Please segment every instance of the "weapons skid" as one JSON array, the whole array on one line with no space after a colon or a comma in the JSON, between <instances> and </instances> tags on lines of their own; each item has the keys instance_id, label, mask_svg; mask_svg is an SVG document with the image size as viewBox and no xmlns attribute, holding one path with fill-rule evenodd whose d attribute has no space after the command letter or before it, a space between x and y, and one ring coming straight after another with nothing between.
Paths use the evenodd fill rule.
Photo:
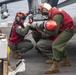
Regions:
<instances>
[{"instance_id":1,"label":"weapons skid","mask_svg":"<svg viewBox=\"0 0 76 75\"><path fill-rule=\"evenodd\" d=\"M16 64L15 68L10 70L9 69L8 75L16 75L20 72L22 72L26 70L25 66L26 68L25 61L26 60L22 59L20 60L16 63Z\"/></svg>"}]
</instances>

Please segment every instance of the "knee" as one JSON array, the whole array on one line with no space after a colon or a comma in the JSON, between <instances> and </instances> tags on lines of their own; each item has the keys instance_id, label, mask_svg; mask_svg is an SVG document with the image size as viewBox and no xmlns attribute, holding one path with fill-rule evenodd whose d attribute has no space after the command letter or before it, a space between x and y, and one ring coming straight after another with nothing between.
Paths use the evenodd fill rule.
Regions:
<instances>
[{"instance_id":1,"label":"knee","mask_svg":"<svg viewBox=\"0 0 76 75\"><path fill-rule=\"evenodd\" d=\"M36 45L37 48L41 48L41 43L39 41Z\"/></svg>"},{"instance_id":2,"label":"knee","mask_svg":"<svg viewBox=\"0 0 76 75\"><path fill-rule=\"evenodd\" d=\"M45 50L46 47L44 43L40 41L40 42L37 43L36 47L41 51Z\"/></svg>"},{"instance_id":3,"label":"knee","mask_svg":"<svg viewBox=\"0 0 76 75\"><path fill-rule=\"evenodd\" d=\"M53 42L52 45L52 49L55 50L56 50L57 46L56 43Z\"/></svg>"},{"instance_id":4,"label":"knee","mask_svg":"<svg viewBox=\"0 0 76 75\"><path fill-rule=\"evenodd\" d=\"M31 50L34 46L31 42L29 45L29 46Z\"/></svg>"}]
</instances>

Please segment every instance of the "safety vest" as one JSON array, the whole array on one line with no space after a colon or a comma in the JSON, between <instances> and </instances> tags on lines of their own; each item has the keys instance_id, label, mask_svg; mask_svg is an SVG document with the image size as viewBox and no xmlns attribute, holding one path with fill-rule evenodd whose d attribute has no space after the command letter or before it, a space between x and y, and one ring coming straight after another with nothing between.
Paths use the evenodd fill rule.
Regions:
<instances>
[{"instance_id":1,"label":"safety vest","mask_svg":"<svg viewBox=\"0 0 76 75\"><path fill-rule=\"evenodd\" d=\"M71 29L71 30L75 28L73 21L73 20L69 14L68 14L63 10L59 9L55 7L53 7L50 12L50 19L54 19L52 18L57 14L62 14L63 16L63 21L61 25L60 24L59 32L61 32L65 30L66 29ZM50 38L53 40L55 40L57 38L58 34L57 34L52 37Z\"/></svg>"},{"instance_id":2,"label":"safety vest","mask_svg":"<svg viewBox=\"0 0 76 75\"><path fill-rule=\"evenodd\" d=\"M16 33L16 30L17 26L22 26L20 27L24 28L23 24L16 22L14 22L12 27L11 32L9 38L9 42L13 44L17 44L23 40L24 38L24 36L21 36Z\"/></svg>"}]
</instances>

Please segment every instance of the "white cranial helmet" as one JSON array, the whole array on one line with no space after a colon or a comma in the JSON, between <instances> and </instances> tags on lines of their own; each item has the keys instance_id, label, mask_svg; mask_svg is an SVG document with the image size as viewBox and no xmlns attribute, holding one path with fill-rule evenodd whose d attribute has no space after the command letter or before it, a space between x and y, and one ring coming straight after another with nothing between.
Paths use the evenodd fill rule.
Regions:
<instances>
[{"instance_id":1,"label":"white cranial helmet","mask_svg":"<svg viewBox=\"0 0 76 75\"><path fill-rule=\"evenodd\" d=\"M43 9L45 9L49 12L51 8L52 8L50 4L46 3L42 3L40 7L40 11L41 13Z\"/></svg>"}]
</instances>

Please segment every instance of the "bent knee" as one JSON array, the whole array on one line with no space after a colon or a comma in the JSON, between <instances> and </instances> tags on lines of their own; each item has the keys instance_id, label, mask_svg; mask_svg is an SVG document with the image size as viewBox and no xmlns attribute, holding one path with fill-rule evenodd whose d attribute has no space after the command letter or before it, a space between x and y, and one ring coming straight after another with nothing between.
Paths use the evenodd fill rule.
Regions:
<instances>
[{"instance_id":1,"label":"bent knee","mask_svg":"<svg viewBox=\"0 0 76 75\"><path fill-rule=\"evenodd\" d=\"M52 45L52 49L56 49L57 47L56 43L53 42Z\"/></svg>"},{"instance_id":2,"label":"bent knee","mask_svg":"<svg viewBox=\"0 0 76 75\"><path fill-rule=\"evenodd\" d=\"M42 47L41 44L43 43L38 42L36 45L36 47L41 48Z\"/></svg>"},{"instance_id":3,"label":"bent knee","mask_svg":"<svg viewBox=\"0 0 76 75\"><path fill-rule=\"evenodd\" d=\"M29 46L31 49L35 46L31 43L30 42Z\"/></svg>"}]
</instances>

